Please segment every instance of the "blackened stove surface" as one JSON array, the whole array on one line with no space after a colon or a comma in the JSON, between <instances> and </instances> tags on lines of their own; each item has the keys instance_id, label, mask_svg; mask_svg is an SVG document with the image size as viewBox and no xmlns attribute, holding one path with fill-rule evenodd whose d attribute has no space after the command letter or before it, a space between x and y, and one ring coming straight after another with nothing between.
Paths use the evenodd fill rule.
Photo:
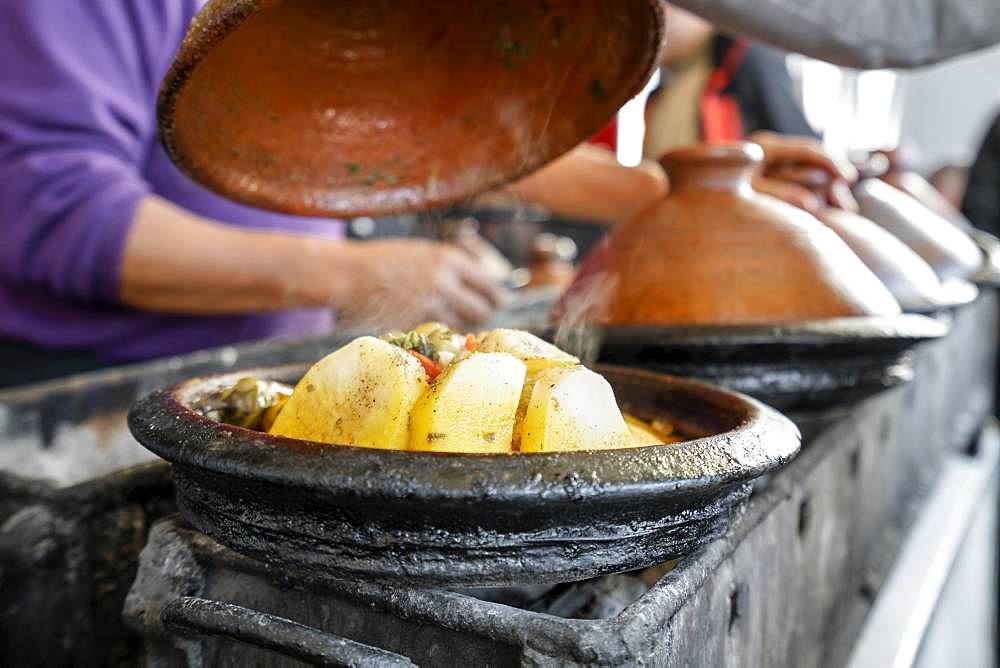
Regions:
<instances>
[{"instance_id":1,"label":"blackened stove surface","mask_svg":"<svg viewBox=\"0 0 1000 668\"><path fill-rule=\"evenodd\" d=\"M162 609L185 597L201 597L275 615L396 654L419 665L622 665L754 667L842 665L914 516L935 481L944 459L966 451L991 407L996 340L982 335L996 327L997 300L990 295L957 312L951 335L915 350L916 379L910 385L883 392L830 418L809 437L799 457L754 492L747 505L724 536L680 561L637 599L595 613L572 597L596 585L560 585L560 591L519 589L520 600L510 600L510 589L500 593L514 606L497 603L496 592L475 592L487 602L459 592L337 581L298 580L286 569L267 567L239 556L170 519L154 527L126 608L126 621L144 638L149 661L156 665L282 666L299 664L250 644L165 629L160 620Z\"/></svg>"},{"instance_id":2,"label":"blackened stove surface","mask_svg":"<svg viewBox=\"0 0 1000 668\"><path fill-rule=\"evenodd\" d=\"M351 332L339 332L333 336L294 342L271 342L203 352L0 391L0 666L134 666L141 647L120 621L123 600L135 577L139 554L152 521L175 510L169 466L137 443L127 431L126 412L137 397L189 376L241 366L315 360L346 341Z\"/></svg>"},{"instance_id":3,"label":"blackened stove surface","mask_svg":"<svg viewBox=\"0 0 1000 668\"><path fill-rule=\"evenodd\" d=\"M216 638L203 643L196 639L207 635L208 625L190 611L210 610L235 601L227 616L239 616L240 632L225 634L236 638L247 628L287 626L287 620L322 629L325 643L348 639L367 653L389 647L389 656L364 660L365 665L396 665L408 660L419 665L452 666L456 665L497 666L551 661L555 657L568 662L628 664L650 648L634 647L628 636L650 622L663 623L665 610L654 584L672 565L566 584L455 591L323 579L271 568L232 552L184 524L176 515L155 525L141 561L139 576L126 604L125 617L130 626L147 638L147 648L156 665L255 666L299 665L289 655L304 656L289 635L284 637L288 647L279 652L261 648L263 637L252 638L250 644Z\"/></svg>"}]
</instances>

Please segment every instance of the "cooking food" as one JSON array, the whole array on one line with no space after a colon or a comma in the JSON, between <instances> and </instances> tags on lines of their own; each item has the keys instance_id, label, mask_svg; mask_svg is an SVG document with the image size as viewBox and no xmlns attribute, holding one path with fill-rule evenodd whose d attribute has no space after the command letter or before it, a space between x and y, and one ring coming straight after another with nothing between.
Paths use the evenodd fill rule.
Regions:
<instances>
[{"instance_id":1,"label":"cooking food","mask_svg":"<svg viewBox=\"0 0 1000 668\"><path fill-rule=\"evenodd\" d=\"M545 454L494 455L399 451L319 444L250 431L205 418L193 410L205 395L238 383L245 374L236 373L192 379L141 398L129 412L129 427L137 441L171 463L179 509L188 523L230 549L255 560L310 576L449 588L488 587L573 582L602 575L641 569L689 554L721 535L752 488L750 482L787 464L799 449L800 433L788 419L756 401L707 384L635 369L596 365L594 369L610 383L621 406L646 419L656 416L680 427L686 442L674 445ZM306 370L298 365L259 370L261 379L298 382ZM670 428L658 422L638 425L654 431ZM454 361L479 354L459 351ZM512 335L516 341L533 342L525 335ZM508 332L493 339L509 340ZM466 342L458 335L445 339Z\"/></svg>"},{"instance_id":2,"label":"cooking food","mask_svg":"<svg viewBox=\"0 0 1000 668\"><path fill-rule=\"evenodd\" d=\"M506 452L511 450L515 427L515 418L525 377L525 365L511 355L502 353L479 353L454 362L442 373L418 399L409 416L409 449L455 452L469 451L484 452Z\"/></svg>"},{"instance_id":3,"label":"cooking food","mask_svg":"<svg viewBox=\"0 0 1000 668\"><path fill-rule=\"evenodd\" d=\"M428 375L418 359L401 348L372 337L361 337L319 361L304 375L269 431L273 433L313 441L395 449L406 449L409 437L409 418L411 410L428 385Z\"/></svg>"},{"instance_id":4,"label":"cooking food","mask_svg":"<svg viewBox=\"0 0 1000 668\"><path fill-rule=\"evenodd\" d=\"M439 323L428 323L409 331L357 338L313 365L292 390L289 386L246 378L205 398L198 409L213 418L276 435L325 443L400 450L479 453L542 452L623 448L683 441L665 421L646 422L619 409L611 385L599 374L583 366L577 358L525 331L498 329L476 335L458 333Z\"/></svg>"},{"instance_id":5,"label":"cooking food","mask_svg":"<svg viewBox=\"0 0 1000 668\"><path fill-rule=\"evenodd\" d=\"M207 394L197 403L196 408L200 413L215 420L255 430L267 431L292 393L292 388L282 383L258 380L247 376L235 384Z\"/></svg>"}]
</instances>

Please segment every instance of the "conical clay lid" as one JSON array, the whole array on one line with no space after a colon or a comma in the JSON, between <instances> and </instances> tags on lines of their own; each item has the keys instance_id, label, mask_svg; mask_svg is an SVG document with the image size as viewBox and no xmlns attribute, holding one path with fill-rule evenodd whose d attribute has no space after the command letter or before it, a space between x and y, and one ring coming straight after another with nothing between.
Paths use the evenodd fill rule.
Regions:
<instances>
[{"instance_id":1,"label":"conical clay lid","mask_svg":"<svg viewBox=\"0 0 1000 668\"><path fill-rule=\"evenodd\" d=\"M585 264L557 310L560 317L607 325L668 325L773 324L842 317L895 315L901 312L898 303L882 283L834 232L805 212L753 190L749 181L763 158L760 147L747 143L692 146L667 153L661 160L670 180L670 195L629 222L614 229L606 241Z\"/></svg>"}]
</instances>

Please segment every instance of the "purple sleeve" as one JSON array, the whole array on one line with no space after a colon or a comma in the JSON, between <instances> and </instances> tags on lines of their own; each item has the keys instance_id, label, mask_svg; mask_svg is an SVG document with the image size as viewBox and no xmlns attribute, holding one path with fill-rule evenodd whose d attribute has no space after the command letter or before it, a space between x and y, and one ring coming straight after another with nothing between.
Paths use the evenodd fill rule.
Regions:
<instances>
[{"instance_id":1,"label":"purple sleeve","mask_svg":"<svg viewBox=\"0 0 1000 668\"><path fill-rule=\"evenodd\" d=\"M0 0L0 278L8 283L81 302L116 302L125 238L139 201L152 190L143 177L143 166L155 137L155 97L159 79L186 26L181 3L141 0Z\"/></svg>"}]
</instances>

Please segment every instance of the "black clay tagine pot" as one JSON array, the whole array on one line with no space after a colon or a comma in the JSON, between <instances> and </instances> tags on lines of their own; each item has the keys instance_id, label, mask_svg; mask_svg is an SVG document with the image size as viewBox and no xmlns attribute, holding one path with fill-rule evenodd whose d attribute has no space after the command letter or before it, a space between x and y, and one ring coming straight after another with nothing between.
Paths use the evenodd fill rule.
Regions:
<instances>
[{"instance_id":1,"label":"black clay tagine pot","mask_svg":"<svg viewBox=\"0 0 1000 668\"><path fill-rule=\"evenodd\" d=\"M787 463L799 449L799 433L789 420L754 400L701 383L632 369L598 368L612 384L622 408L644 418L661 417L692 439L679 444L594 452L499 455L440 454L333 446L275 437L214 421L192 410L202 396L246 374L192 380L141 399L130 412L129 425L139 442L172 463L179 509L189 522L226 546L271 565L332 576L440 586L485 586L570 581L641 568L685 555L724 531L734 508L749 493L750 481ZM253 371L257 378L294 382L305 369Z\"/></svg>"},{"instance_id":2,"label":"black clay tagine pot","mask_svg":"<svg viewBox=\"0 0 1000 668\"><path fill-rule=\"evenodd\" d=\"M577 354L606 363L704 379L724 387L750 395L784 412L811 413L846 406L913 379L911 349L920 343L945 336L949 328L945 322L921 315L907 314L902 316L819 320L775 325L660 327L650 326L622 327L610 326L568 327L552 333L558 345Z\"/></svg>"}]
</instances>

